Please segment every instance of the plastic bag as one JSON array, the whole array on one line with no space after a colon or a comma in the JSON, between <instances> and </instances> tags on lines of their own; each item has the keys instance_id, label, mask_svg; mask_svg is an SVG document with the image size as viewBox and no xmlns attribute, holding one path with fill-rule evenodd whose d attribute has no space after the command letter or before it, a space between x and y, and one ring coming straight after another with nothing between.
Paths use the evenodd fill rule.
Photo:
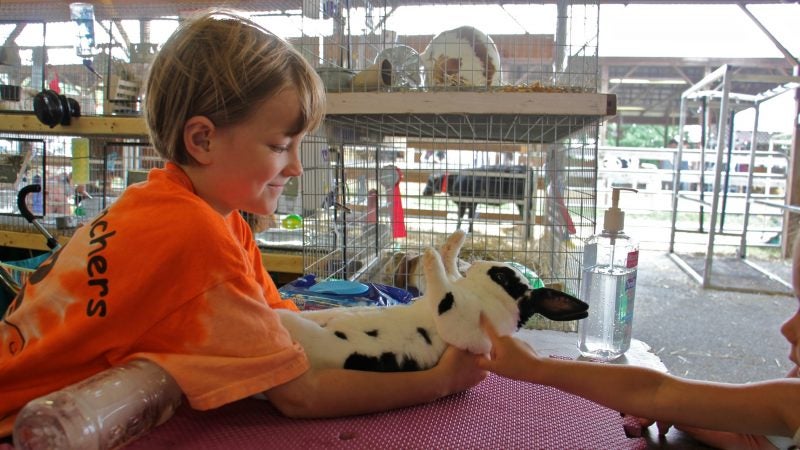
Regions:
<instances>
[{"instance_id":1,"label":"plastic bag","mask_svg":"<svg viewBox=\"0 0 800 450\"><path fill-rule=\"evenodd\" d=\"M279 288L279 292L282 298L292 300L300 310L308 310L325 309L333 307L372 306L390 306L410 303L414 297L411 293L402 288L373 283L363 283L367 288L365 292L357 294L338 294L322 292L315 292L309 289L318 283L314 274L310 274L301 277Z\"/></svg>"}]
</instances>

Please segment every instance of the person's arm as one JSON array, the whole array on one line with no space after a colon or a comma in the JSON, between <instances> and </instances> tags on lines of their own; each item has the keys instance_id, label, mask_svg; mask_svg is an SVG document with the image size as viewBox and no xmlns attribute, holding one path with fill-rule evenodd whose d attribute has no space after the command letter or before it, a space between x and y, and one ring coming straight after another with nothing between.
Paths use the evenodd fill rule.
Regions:
<instances>
[{"instance_id":1,"label":"person's arm","mask_svg":"<svg viewBox=\"0 0 800 450\"><path fill-rule=\"evenodd\" d=\"M269 390L264 394L283 415L295 418L310 418L333 417L377 412L429 402L444 396L465 390L477 384L487 376L486 371L478 367L478 356L449 346L438 364L429 370L422 371L385 373L337 369L310 370L294 380Z\"/></svg>"},{"instance_id":2,"label":"person's arm","mask_svg":"<svg viewBox=\"0 0 800 450\"><path fill-rule=\"evenodd\" d=\"M682 379L654 370L635 366L608 364L540 357L527 344L513 337L499 337L489 323L483 325L493 344L491 355L478 361L481 367L509 378L548 385L588 399L623 413L667 423L719 430L767 435L792 436L800 425L800 383L799 379L783 379L743 385L713 383Z\"/></svg>"}]
</instances>

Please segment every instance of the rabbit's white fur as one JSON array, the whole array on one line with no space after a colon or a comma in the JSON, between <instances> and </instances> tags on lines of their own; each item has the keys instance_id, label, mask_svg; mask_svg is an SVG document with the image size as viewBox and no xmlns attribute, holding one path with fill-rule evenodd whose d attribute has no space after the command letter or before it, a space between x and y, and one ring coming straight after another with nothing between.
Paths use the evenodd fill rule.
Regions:
<instances>
[{"instance_id":1,"label":"rabbit's white fur","mask_svg":"<svg viewBox=\"0 0 800 450\"><path fill-rule=\"evenodd\" d=\"M423 264L427 285L426 293L408 305L385 307L364 307L338 308L302 312L278 311L283 324L295 340L302 345L313 367L333 367L381 371L421 370L436 365L447 344L476 353L484 353L490 351L490 343L480 329L479 318L482 312L502 336L511 334L519 327L521 310L525 320L534 313L540 312L557 320L568 320L585 317L586 305L573 297L545 288L533 290L525 277L508 264L483 261L474 262L463 278L458 271L456 260L465 238L464 232L458 231L449 237L440 254L430 247L423 255Z\"/></svg>"}]
</instances>

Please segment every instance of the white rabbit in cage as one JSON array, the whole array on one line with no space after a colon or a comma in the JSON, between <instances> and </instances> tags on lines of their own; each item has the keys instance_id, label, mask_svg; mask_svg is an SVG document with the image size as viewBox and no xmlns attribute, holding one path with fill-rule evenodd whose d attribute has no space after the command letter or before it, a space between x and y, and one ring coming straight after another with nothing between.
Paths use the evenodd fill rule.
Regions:
<instances>
[{"instance_id":1,"label":"white rabbit in cage","mask_svg":"<svg viewBox=\"0 0 800 450\"><path fill-rule=\"evenodd\" d=\"M425 84L430 87L445 86L465 86L484 87L501 85L501 70L499 53L496 46L491 37L471 26L463 26L443 32L435 36L421 55L425 78Z\"/></svg>"}]
</instances>

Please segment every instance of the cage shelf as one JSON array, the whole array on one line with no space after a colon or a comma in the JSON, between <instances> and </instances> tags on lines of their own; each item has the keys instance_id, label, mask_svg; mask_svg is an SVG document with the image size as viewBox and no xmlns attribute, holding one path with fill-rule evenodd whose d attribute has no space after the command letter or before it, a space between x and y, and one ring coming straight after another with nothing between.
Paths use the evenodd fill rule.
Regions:
<instances>
[{"instance_id":1,"label":"cage shelf","mask_svg":"<svg viewBox=\"0 0 800 450\"><path fill-rule=\"evenodd\" d=\"M394 93L332 93L328 95L328 117L332 132L343 140L353 142L368 141L388 136L411 136L430 139L440 138L485 141L552 143L563 139L589 121L616 113L615 95L611 94L577 93L435 92L398 92ZM381 137L373 134L371 130L380 130Z\"/></svg>"},{"instance_id":2,"label":"cage shelf","mask_svg":"<svg viewBox=\"0 0 800 450\"><path fill-rule=\"evenodd\" d=\"M86 136L142 137L148 135L143 118L139 116L126 117L122 116L83 116L73 119L71 126L58 126L51 128L39 121L31 111L27 112L0 112L0 132L24 135L32 134L39 135Z\"/></svg>"},{"instance_id":3,"label":"cage shelf","mask_svg":"<svg viewBox=\"0 0 800 450\"><path fill-rule=\"evenodd\" d=\"M456 134L460 139L498 141L553 142L565 137L564 133L581 126L585 119L612 115L616 114L616 97L612 94L576 93L444 92L375 92L369 93L329 93L327 97L327 115L338 125L350 128L378 125L386 135L415 136L428 138L453 137L456 130L452 124L467 119L472 126L460 127ZM22 134L50 134L84 136L147 136L147 130L141 116L85 116L75 119L71 126L51 128L39 122L32 113L7 112L0 113L1 131ZM534 119L493 121L494 115L528 117Z\"/></svg>"}]
</instances>

